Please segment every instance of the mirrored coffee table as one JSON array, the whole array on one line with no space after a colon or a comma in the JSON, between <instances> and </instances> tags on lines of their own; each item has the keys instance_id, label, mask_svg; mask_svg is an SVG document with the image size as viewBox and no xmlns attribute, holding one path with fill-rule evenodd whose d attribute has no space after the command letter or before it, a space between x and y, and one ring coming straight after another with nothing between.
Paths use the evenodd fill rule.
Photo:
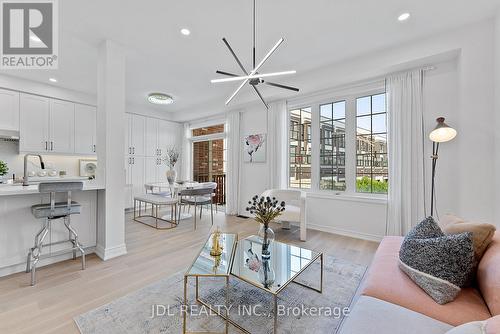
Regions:
<instances>
[{"instance_id":1,"label":"mirrored coffee table","mask_svg":"<svg viewBox=\"0 0 500 334\"><path fill-rule=\"evenodd\" d=\"M199 290L199 286L200 278L205 277L225 277L226 295L226 310L228 310L229 284L230 268L233 260L238 238L237 234L221 233L219 238L222 249L222 254L218 256L214 256L210 255L214 233L212 233L209 237L192 264L188 269L184 275L184 305L186 309L183 312L183 333L187 333L187 316L188 300L187 296L188 292L188 281L190 277L195 277L195 294L197 302L209 308L216 313L226 321L225 332L227 334L228 332L229 318L228 314L224 315L217 312L208 303L203 301L200 297Z\"/></svg>"},{"instance_id":2,"label":"mirrored coffee table","mask_svg":"<svg viewBox=\"0 0 500 334\"><path fill-rule=\"evenodd\" d=\"M292 282L321 293L323 285L323 253L317 252L277 241L273 241L269 247L269 254L262 255L262 240L257 236L252 236L238 241L236 234L222 234L224 250L217 266L213 266L218 262L210 254L212 235L208 240L185 275L184 282L184 303L187 308L187 289L189 277L196 277L196 301L206 307L226 321L226 334L229 323L246 333L252 333L230 318L229 313L223 314L201 299L199 295L199 281L201 277L226 277L226 311L228 310L229 294L229 280L231 276L241 280L272 295L273 299L273 332L277 333L278 295ZM317 261L320 261L319 285L314 287L297 281L297 277ZM183 333L186 333L186 312L184 312Z\"/></svg>"},{"instance_id":3,"label":"mirrored coffee table","mask_svg":"<svg viewBox=\"0 0 500 334\"><path fill-rule=\"evenodd\" d=\"M278 295L282 291L292 282L316 291L322 294L323 280L323 253L317 252L303 248L280 242L274 241L269 245L270 255L262 255L262 240L257 236L250 236L248 238L238 241L231 269L231 275L254 286L273 295L274 328L274 333L276 333L277 327L277 321ZM320 261L319 286L313 287L296 281L297 276L306 270L316 261ZM231 323L244 332L249 333L251 332L230 320Z\"/></svg>"}]
</instances>

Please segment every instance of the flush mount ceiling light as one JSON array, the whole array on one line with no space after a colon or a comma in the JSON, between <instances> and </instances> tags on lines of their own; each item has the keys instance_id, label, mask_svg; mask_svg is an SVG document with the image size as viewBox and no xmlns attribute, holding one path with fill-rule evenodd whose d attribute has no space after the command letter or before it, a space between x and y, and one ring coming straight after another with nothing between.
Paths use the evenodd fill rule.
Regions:
<instances>
[{"instance_id":1,"label":"flush mount ceiling light","mask_svg":"<svg viewBox=\"0 0 500 334\"><path fill-rule=\"evenodd\" d=\"M410 13L406 12L401 14L400 14L398 18L398 21L402 22L408 20L410 17Z\"/></svg>"},{"instance_id":2,"label":"flush mount ceiling light","mask_svg":"<svg viewBox=\"0 0 500 334\"><path fill-rule=\"evenodd\" d=\"M190 35L190 33L191 33L189 29L185 28L184 28L180 30L181 34L185 35L186 36Z\"/></svg>"},{"instance_id":3,"label":"flush mount ceiling light","mask_svg":"<svg viewBox=\"0 0 500 334\"><path fill-rule=\"evenodd\" d=\"M152 93L148 95L148 101L153 104L165 105L172 104L174 101L172 96L162 93Z\"/></svg>"},{"instance_id":4,"label":"flush mount ceiling light","mask_svg":"<svg viewBox=\"0 0 500 334\"><path fill-rule=\"evenodd\" d=\"M49 81L52 82L56 83L59 81L55 78L49 78Z\"/></svg>"},{"instance_id":5,"label":"flush mount ceiling light","mask_svg":"<svg viewBox=\"0 0 500 334\"><path fill-rule=\"evenodd\" d=\"M284 41L281 37L277 42L258 64L256 66L256 0L253 0L253 52L252 56L253 62L253 68L250 72L246 70L242 63L236 55L225 37L222 39L224 43L240 68L244 75L240 75L223 71L216 71L216 73L230 77L231 78L215 79L210 82L215 83L238 81L242 81L242 82L233 94L228 99L225 104L228 105L243 87L248 83L250 84L267 109L270 109L257 87L260 84L264 84L280 88L299 92L298 88L293 87L271 82L264 81L264 77L268 77L284 75L295 74L297 71L285 71L262 74L258 72L263 65Z\"/></svg>"}]
</instances>

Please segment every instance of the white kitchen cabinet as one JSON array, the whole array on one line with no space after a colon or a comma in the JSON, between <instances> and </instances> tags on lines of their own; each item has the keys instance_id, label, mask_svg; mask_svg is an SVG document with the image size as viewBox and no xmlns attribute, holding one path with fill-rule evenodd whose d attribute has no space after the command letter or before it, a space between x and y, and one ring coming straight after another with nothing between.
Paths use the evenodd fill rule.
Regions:
<instances>
[{"instance_id":1,"label":"white kitchen cabinet","mask_svg":"<svg viewBox=\"0 0 500 334\"><path fill-rule=\"evenodd\" d=\"M157 157L146 157L145 160L145 183L151 183L158 182L157 176L158 172L158 164L159 158Z\"/></svg>"},{"instance_id":2,"label":"white kitchen cabinet","mask_svg":"<svg viewBox=\"0 0 500 334\"><path fill-rule=\"evenodd\" d=\"M0 129L3 130L19 131L19 119L20 115L19 112L20 92L15 91L0 89L0 108L1 112L0 123Z\"/></svg>"},{"instance_id":3,"label":"white kitchen cabinet","mask_svg":"<svg viewBox=\"0 0 500 334\"><path fill-rule=\"evenodd\" d=\"M131 125L130 140L131 154L135 156L144 156L145 147L144 149L145 141L145 132L146 118L143 116L135 115L131 115Z\"/></svg>"},{"instance_id":4,"label":"white kitchen cabinet","mask_svg":"<svg viewBox=\"0 0 500 334\"><path fill-rule=\"evenodd\" d=\"M125 160L126 168L126 172L125 207L130 209L133 205L133 199L135 196L143 194L145 191L144 185L145 183L145 157L133 156L128 156Z\"/></svg>"},{"instance_id":5,"label":"white kitchen cabinet","mask_svg":"<svg viewBox=\"0 0 500 334\"><path fill-rule=\"evenodd\" d=\"M155 157L160 155L158 145L158 123L159 123L158 119L150 118L146 118L145 143L145 156L150 157Z\"/></svg>"},{"instance_id":6,"label":"white kitchen cabinet","mask_svg":"<svg viewBox=\"0 0 500 334\"><path fill-rule=\"evenodd\" d=\"M96 119L97 115L96 108L93 106L79 104L75 104L75 115L74 128L75 130L74 135L74 139L75 145L74 149L76 154L95 155L96 153Z\"/></svg>"},{"instance_id":7,"label":"white kitchen cabinet","mask_svg":"<svg viewBox=\"0 0 500 334\"><path fill-rule=\"evenodd\" d=\"M51 99L50 102L49 131L49 151L57 153L74 153L75 114L75 105L74 103L58 100Z\"/></svg>"},{"instance_id":8,"label":"white kitchen cabinet","mask_svg":"<svg viewBox=\"0 0 500 334\"><path fill-rule=\"evenodd\" d=\"M146 157L145 164L145 183L163 182L167 182L166 173L168 167L166 165L164 161L161 157Z\"/></svg>"},{"instance_id":9,"label":"white kitchen cabinet","mask_svg":"<svg viewBox=\"0 0 500 334\"><path fill-rule=\"evenodd\" d=\"M127 209L133 207L133 197L145 193L144 183L167 182L166 173L168 168L164 159L166 153L166 149L174 145L181 149L180 127L181 128L179 124L158 119L130 114L126 114L125 119L125 139L126 143L125 160L126 175L125 200L125 205Z\"/></svg>"},{"instance_id":10,"label":"white kitchen cabinet","mask_svg":"<svg viewBox=\"0 0 500 334\"><path fill-rule=\"evenodd\" d=\"M27 94L20 94L20 152L49 152L49 129L50 99L39 96Z\"/></svg>"},{"instance_id":11,"label":"white kitchen cabinet","mask_svg":"<svg viewBox=\"0 0 500 334\"><path fill-rule=\"evenodd\" d=\"M132 153L130 141L131 125L131 114L125 113L124 122L124 130L125 150L125 155L133 154Z\"/></svg>"},{"instance_id":12,"label":"white kitchen cabinet","mask_svg":"<svg viewBox=\"0 0 500 334\"><path fill-rule=\"evenodd\" d=\"M19 123L20 137L20 152L47 153L75 154L95 154L96 144L96 108L71 102L54 99L28 94L21 93L19 100L19 109L20 119Z\"/></svg>"}]
</instances>

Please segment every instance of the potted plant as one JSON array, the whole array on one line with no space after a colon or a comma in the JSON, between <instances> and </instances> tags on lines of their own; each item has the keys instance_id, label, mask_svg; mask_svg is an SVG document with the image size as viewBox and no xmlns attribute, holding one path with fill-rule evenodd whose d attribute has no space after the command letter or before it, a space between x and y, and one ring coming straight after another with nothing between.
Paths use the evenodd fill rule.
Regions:
<instances>
[{"instance_id":1,"label":"potted plant","mask_svg":"<svg viewBox=\"0 0 500 334\"><path fill-rule=\"evenodd\" d=\"M0 183L3 183L3 177L8 173L9 169L7 165L8 164L1 160L0 161Z\"/></svg>"},{"instance_id":2,"label":"potted plant","mask_svg":"<svg viewBox=\"0 0 500 334\"><path fill-rule=\"evenodd\" d=\"M255 219L260 225L259 236L262 242L262 254L263 258L270 255L269 246L274 239L275 236L273 230L269 226L269 224L282 214L285 209L285 201L280 202L274 197L260 197L256 194L248 203L251 205L245 209L255 215Z\"/></svg>"},{"instance_id":3,"label":"potted plant","mask_svg":"<svg viewBox=\"0 0 500 334\"><path fill-rule=\"evenodd\" d=\"M172 185L175 181L177 174L177 173L174 168L180 156L180 151L179 153L178 149L174 146L167 148L166 157L166 162L169 167L169 169L166 173L167 179L170 185Z\"/></svg>"}]
</instances>

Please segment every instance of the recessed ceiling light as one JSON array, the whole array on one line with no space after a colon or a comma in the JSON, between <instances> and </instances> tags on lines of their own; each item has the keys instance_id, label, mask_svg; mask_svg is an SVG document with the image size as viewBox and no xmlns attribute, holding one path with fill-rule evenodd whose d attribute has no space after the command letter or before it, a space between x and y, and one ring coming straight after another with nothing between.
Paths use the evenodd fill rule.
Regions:
<instances>
[{"instance_id":1,"label":"recessed ceiling light","mask_svg":"<svg viewBox=\"0 0 500 334\"><path fill-rule=\"evenodd\" d=\"M404 14L403 12L400 16L399 14L398 21L402 21L400 22L408 20L410 17L410 13L406 12Z\"/></svg>"},{"instance_id":2,"label":"recessed ceiling light","mask_svg":"<svg viewBox=\"0 0 500 334\"><path fill-rule=\"evenodd\" d=\"M152 93L148 95L148 101L153 104L165 105L172 104L174 101L173 97L169 95L162 93Z\"/></svg>"},{"instance_id":3,"label":"recessed ceiling light","mask_svg":"<svg viewBox=\"0 0 500 334\"><path fill-rule=\"evenodd\" d=\"M55 78L49 78L49 82L50 81L55 83L59 81Z\"/></svg>"},{"instance_id":4,"label":"recessed ceiling light","mask_svg":"<svg viewBox=\"0 0 500 334\"><path fill-rule=\"evenodd\" d=\"M185 28L184 28L180 30L181 34L185 35L186 36L190 35L190 33L191 33L189 29Z\"/></svg>"}]
</instances>

